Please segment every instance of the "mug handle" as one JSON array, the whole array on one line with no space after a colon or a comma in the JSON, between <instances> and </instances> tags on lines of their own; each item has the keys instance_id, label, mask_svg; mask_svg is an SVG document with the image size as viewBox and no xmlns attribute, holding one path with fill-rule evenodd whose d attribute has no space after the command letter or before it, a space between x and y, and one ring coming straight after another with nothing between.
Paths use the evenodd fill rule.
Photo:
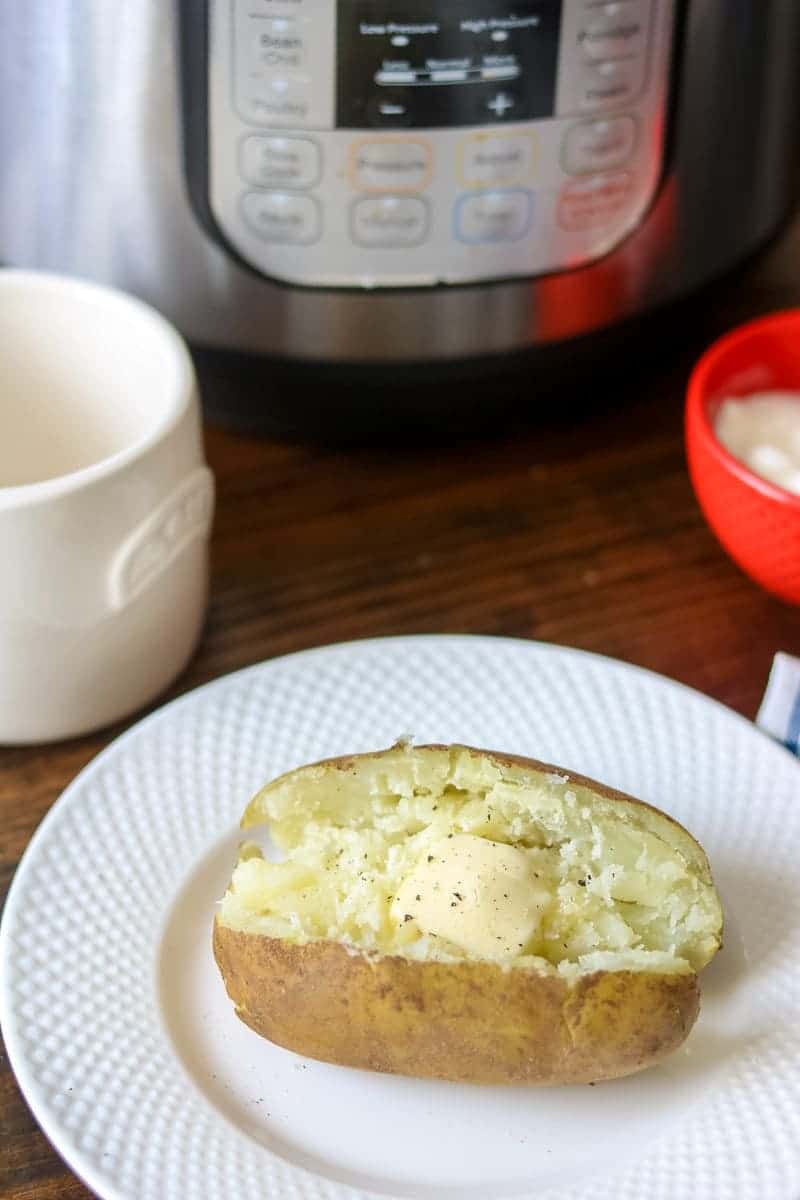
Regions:
<instances>
[{"instance_id":1,"label":"mug handle","mask_svg":"<svg viewBox=\"0 0 800 1200\"><path fill-rule=\"evenodd\" d=\"M205 466L196 469L178 485L168 497L130 534L114 556L107 578L108 600L112 609L120 610L129 604L167 569L189 543L209 534L214 504L214 482L212 472Z\"/></svg>"}]
</instances>

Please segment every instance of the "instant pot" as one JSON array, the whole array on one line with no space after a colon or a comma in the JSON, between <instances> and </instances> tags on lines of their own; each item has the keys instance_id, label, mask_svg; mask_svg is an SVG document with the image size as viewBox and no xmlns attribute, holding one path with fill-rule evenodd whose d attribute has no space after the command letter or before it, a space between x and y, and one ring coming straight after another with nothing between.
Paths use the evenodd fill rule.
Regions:
<instances>
[{"instance_id":1,"label":"instant pot","mask_svg":"<svg viewBox=\"0 0 800 1200\"><path fill-rule=\"evenodd\" d=\"M791 207L797 155L800 7L795 0L247 0L126 0L32 0L5 8L0 56L0 257L5 263L62 270L116 284L156 304L197 345L267 356L271 363L392 366L467 363L527 351L533 371L546 346L569 350L573 342L691 292L745 258L774 232Z\"/></svg>"}]
</instances>

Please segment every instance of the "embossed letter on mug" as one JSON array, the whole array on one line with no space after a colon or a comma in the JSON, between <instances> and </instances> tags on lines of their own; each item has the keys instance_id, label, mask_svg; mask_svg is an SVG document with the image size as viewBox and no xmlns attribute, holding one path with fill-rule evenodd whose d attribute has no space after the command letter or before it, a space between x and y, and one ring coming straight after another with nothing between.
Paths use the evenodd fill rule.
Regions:
<instances>
[{"instance_id":1,"label":"embossed letter on mug","mask_svg":"<svg viewBox=\"0 0 800 1200\"><path fill-rule=\"evenodd\" d=\"M178 675L196 646L206 609L208 581L207 544L214 503L213 479L204 461L196 381L188 351L176 331L151 308L123 294L85 282L34 272L1 270L0 281L0 744L45 741L83 733L122 717L150 701Z\"/></svg>"}]
</instances>

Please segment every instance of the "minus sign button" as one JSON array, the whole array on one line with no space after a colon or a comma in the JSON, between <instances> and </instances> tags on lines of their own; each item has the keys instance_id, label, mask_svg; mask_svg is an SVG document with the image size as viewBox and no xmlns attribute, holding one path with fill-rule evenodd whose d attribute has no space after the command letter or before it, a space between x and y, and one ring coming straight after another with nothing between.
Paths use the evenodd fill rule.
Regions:
<instances>
[{"instance_id":1,"label":"minus sign button","mask_svg":"<svg viewBox=\"0 0 800 1200\"><path fill-rule=\"evenodd\" d=\"M404 71L398 70L394 71L380 70L375 74L375 82L380 85L386 86L406 84L413 84L417 82L417 72L413 71Z\"/></svg>"}]
</instances>

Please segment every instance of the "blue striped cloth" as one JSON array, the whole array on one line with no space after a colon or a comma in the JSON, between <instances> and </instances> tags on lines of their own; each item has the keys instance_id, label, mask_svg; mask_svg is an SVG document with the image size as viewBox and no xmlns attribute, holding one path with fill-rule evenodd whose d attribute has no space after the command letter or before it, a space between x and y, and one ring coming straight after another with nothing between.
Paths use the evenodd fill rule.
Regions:
<instances>
[{"instance_id":1,"label":"blue striped cloth","mask_svg":"<svg viewBox=\"0 0 800 1200\"><path fill-rule=\"evenodd\" d=\"M775 656L765 695L756 718L756 724L765 732L782 743L794 753L800 755L800 659L779 651Z\"/></svg>"}]
</instances>

